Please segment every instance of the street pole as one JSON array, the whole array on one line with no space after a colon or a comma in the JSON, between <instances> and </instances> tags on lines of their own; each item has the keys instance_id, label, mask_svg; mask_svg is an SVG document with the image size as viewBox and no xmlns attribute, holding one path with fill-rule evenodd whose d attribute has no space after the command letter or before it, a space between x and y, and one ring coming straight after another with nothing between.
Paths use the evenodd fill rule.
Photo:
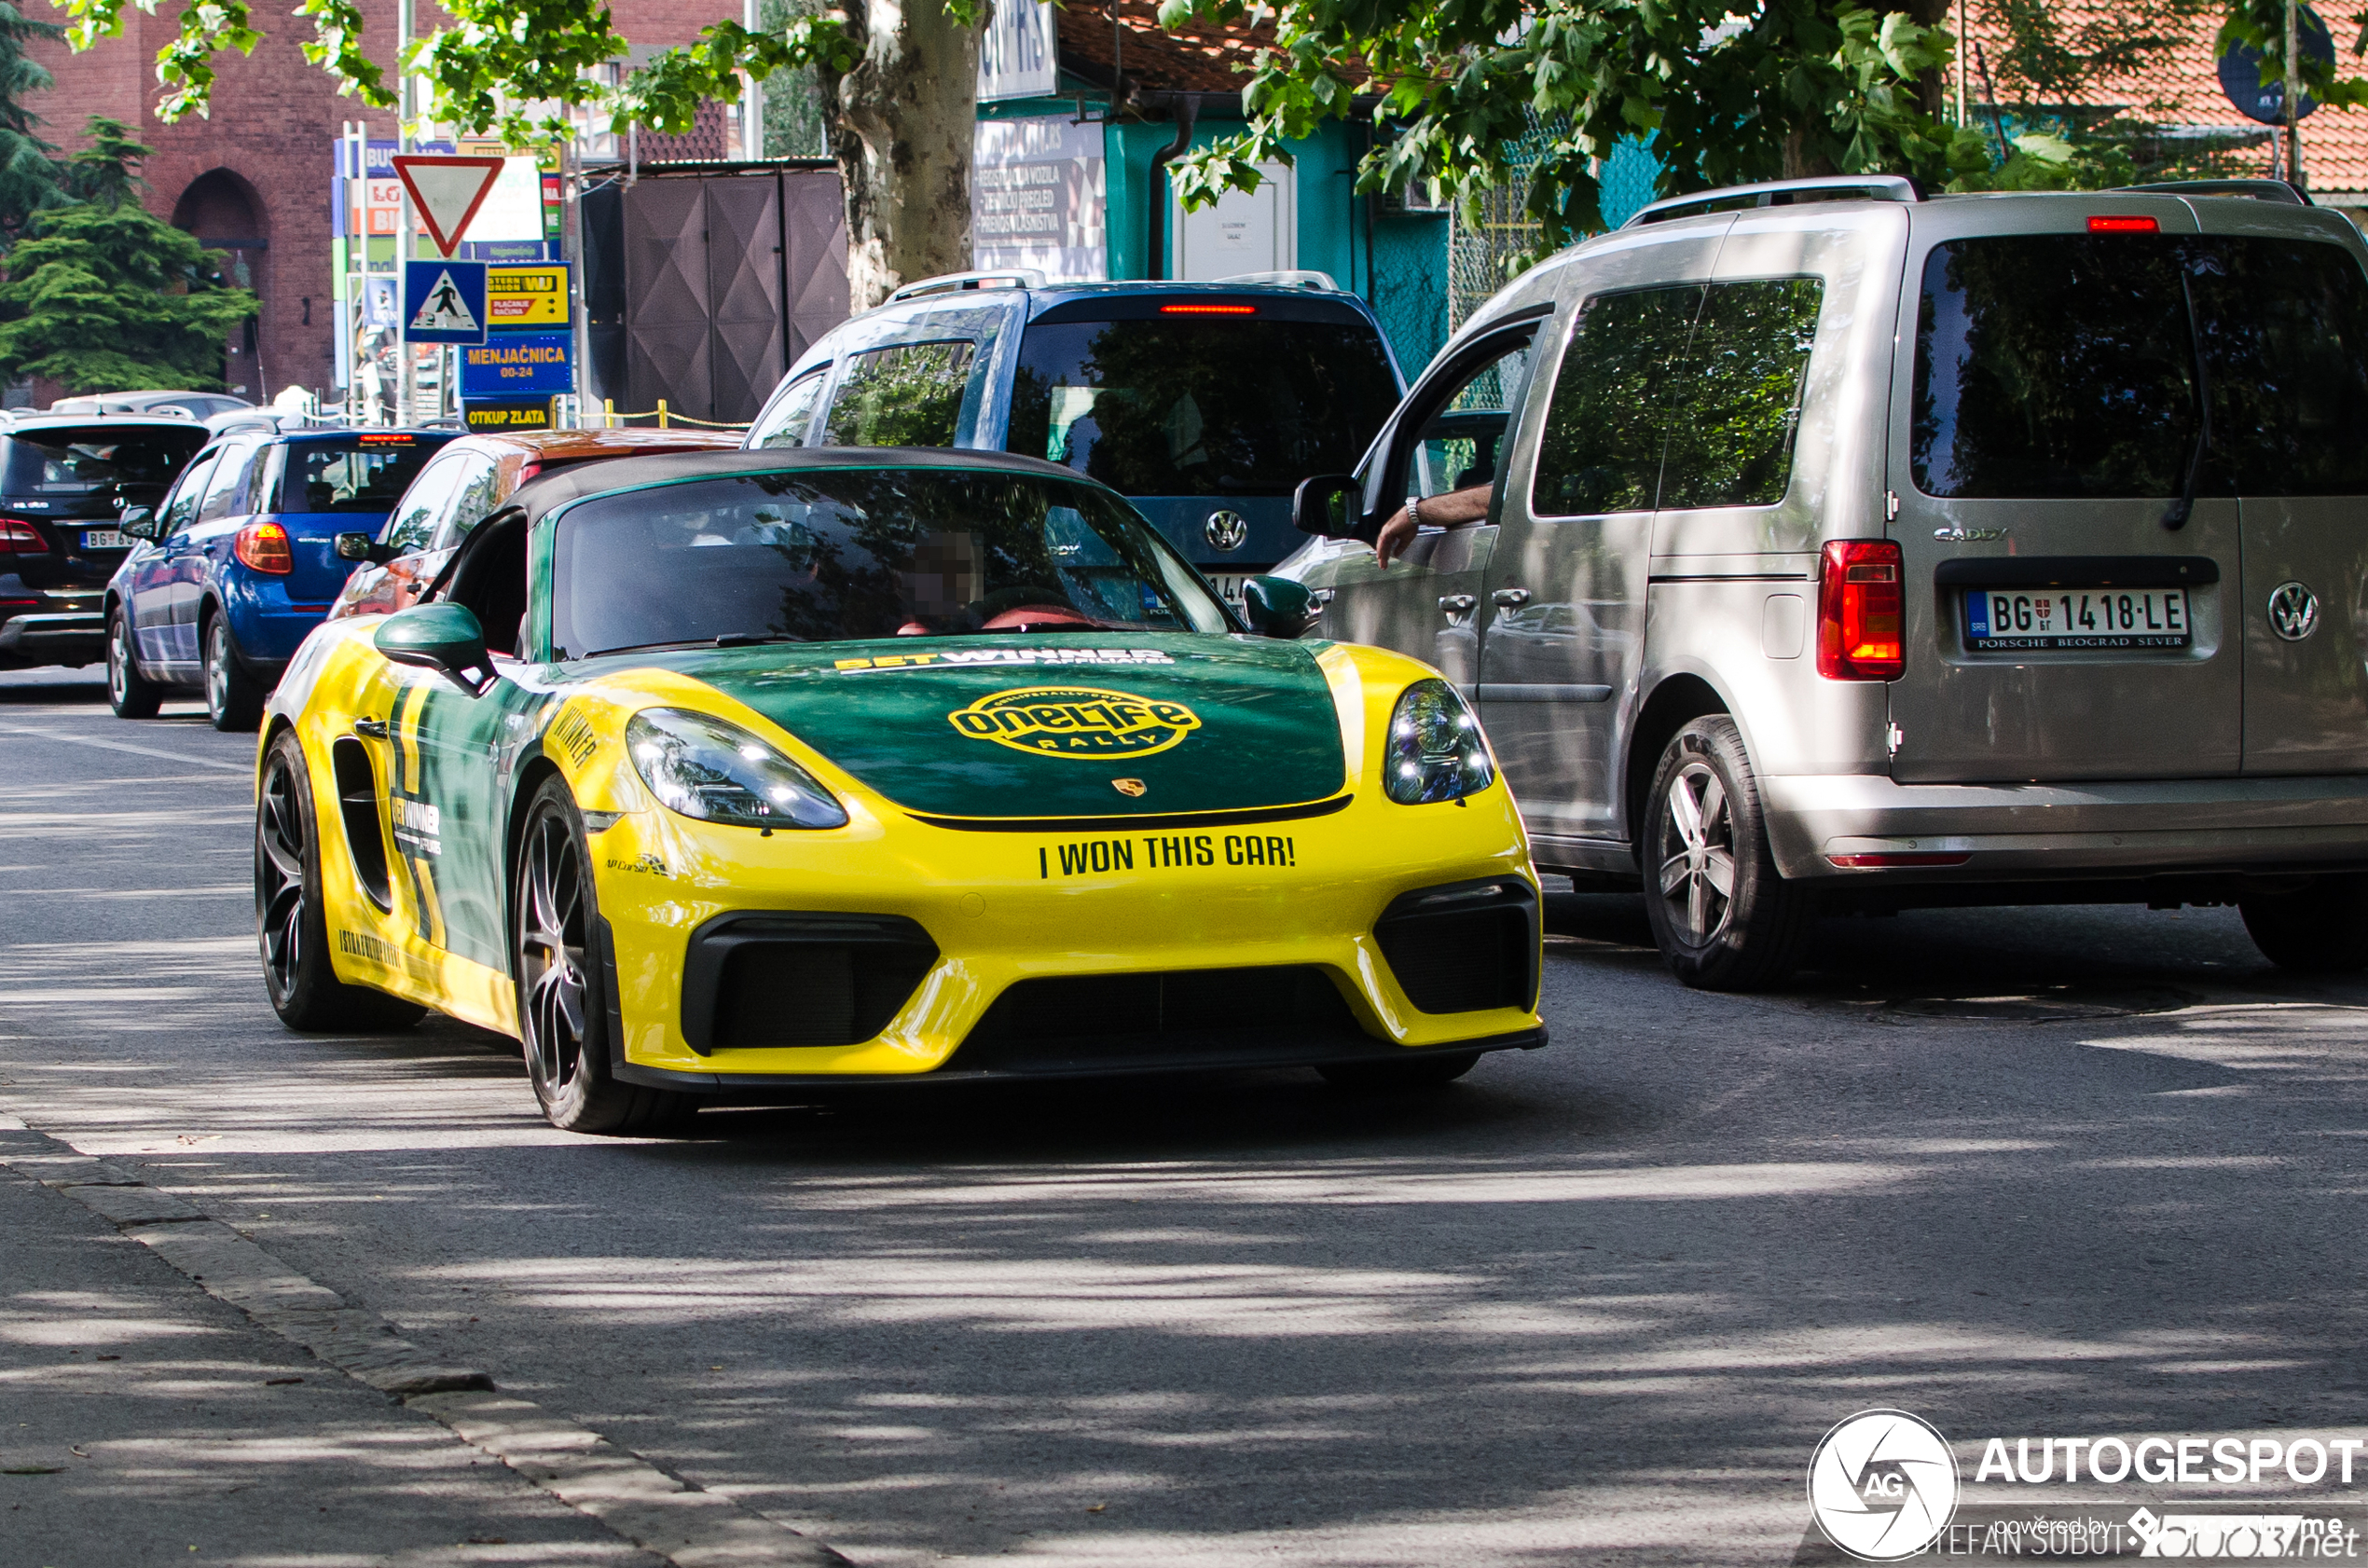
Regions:
<instances>
[{"instance_id":1,"label":"street pole","mask_svg":"<svg viewBox=\"0 0 2368 1568\"><path fill-rule=\"evenodd\" d=\"M1956 60L1956 122L1961 128L1968 123L1968 57L1970 52L1968 0L1956 0L1957 40Z\"/></svg>"},{"instance_id":2,"label":"street pole","mask_svg":"<svg viewBox=\"0 0 2368 1568\"><path fill-rule=\"evenodd\" d=\"M2303 179L2298 136L2299 103L2300 99L2298 0L2286 0L2284 35L2284 91L2283 100L2288 181L2299 189Z\"/></svg>"},{"instance_id":3,"label":"street pole","mask_svg":"<svg viewBox=\"0 0 2368 1568\"><path fill-rule=\"evenodd\" d=\"M570 335L575 382L575 426L582 427L585 400L589 396L586 317L585 303L585 276L577 136L572 128L559 148L561 210L560 246L569 283Z\"/></svg>"},{"instance_id":4,"label":"street pole","mask_svg":"<svg viewBox=\"0 0 2368 1568\"><path fill-rule=\"evenodd\" d=\"M402 306L405 276L415 226L407 185L401 187L395 251L395 274L400 406L394 422L399 426L410 425L415 416L417 401L417 369L414 350L407 337L408 323ZM410 125L412 115L411 79L406 66L401 63L409 48L414 29L414 0L398 0L398 79L397 83L398 152L408 155L412 149Z\"/></svg>"}]
</instances>

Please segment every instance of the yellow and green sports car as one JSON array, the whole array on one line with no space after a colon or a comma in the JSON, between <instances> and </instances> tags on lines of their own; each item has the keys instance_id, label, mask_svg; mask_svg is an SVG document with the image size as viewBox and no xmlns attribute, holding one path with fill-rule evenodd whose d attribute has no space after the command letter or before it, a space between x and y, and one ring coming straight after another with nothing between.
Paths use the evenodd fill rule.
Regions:
<instances>
[{"instance_id":1,"label":"yellow and green sports car","mask_svg":"<svg viewBox=\"0 0 2368 1568\"><path fill-rule=\"evenodd\" d=\"M1540 1045L1538 892L1521 826L1481 733L1457 693L1425 667L1388 652L1311 640L1308 591L1280 579L1252 579L1243 623L1118 495L1059 466L997 454L841 448L625 459L541 479L472 532L420 605L324 625L301 646L272 699L261 739L255 878L263 964L274 1008L299 1031L404 1026L431 1008L519 1039L543 1109L560 1128L619 1133L664 1122L708 1098L763 1103L832 1085L1307 1065L1344 1082L1444 1082L1489 1050Z\"/></svg>"}]
</instances>

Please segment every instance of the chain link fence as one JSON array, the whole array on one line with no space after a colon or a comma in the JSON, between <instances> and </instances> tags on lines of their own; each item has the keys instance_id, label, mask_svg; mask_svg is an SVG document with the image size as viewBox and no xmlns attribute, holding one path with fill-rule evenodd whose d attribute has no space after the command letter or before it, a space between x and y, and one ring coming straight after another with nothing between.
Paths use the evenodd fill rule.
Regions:
<instances>
[{"instance_id":1,"label":"chain link fence","mask_svg":"<svg viewBox=\"0 0 2368 1568\"><path fill-rule=\"evenodd\" d=\"M1533 119L1533 130L1510 149L1513 177L1482 198L1478 223L1467 222L1460 207L1450 215L1448 282L1451 334L1516 275L1520 263L1540 241L1540 226L1524 212L1529 174L1548 143L1547 129ZM1601 206L1607 227L1616 227L1654 197L1659 163L1640 143L1621 143L1600 167Z\"/></svg>"}]
</instances>

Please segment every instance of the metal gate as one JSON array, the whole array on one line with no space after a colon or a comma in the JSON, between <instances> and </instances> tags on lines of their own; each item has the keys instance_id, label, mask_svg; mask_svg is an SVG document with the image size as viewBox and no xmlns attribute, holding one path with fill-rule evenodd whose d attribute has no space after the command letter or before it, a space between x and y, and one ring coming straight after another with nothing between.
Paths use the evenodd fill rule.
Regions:
<instances>
[{"instance_id":1,"label":"metal gate","mask_svg":"<svg viewBox=\"0 0 2368 1568\"><path fill-rule=\"evenodd\" d=\"M695 420L730 423L750 420L791 362L847 315L846 236L841 186L835 168L772 164L731 170L644 168L630 186L620 186L613 215L586 208L587 298L594 330L593 395L613 398L620 410L648 411L663 397L670 411Z\"/></svg>"}]
</instances>

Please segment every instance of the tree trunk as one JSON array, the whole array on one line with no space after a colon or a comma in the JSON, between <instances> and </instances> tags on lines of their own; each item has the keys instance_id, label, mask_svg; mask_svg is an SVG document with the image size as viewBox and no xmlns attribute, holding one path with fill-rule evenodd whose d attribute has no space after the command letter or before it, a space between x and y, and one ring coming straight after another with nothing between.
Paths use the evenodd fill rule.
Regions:
<instances>
[{"instance_id":1,"label":"tree trunk","mask_svg":"<svg viewBox=\"0 0 2368 1568\"><path fill-rule=\"evenodd\" d=\"M868 310L907 282L969 268L971 255L970 176L973 147L978 34L950 18L942 0L869 0L847 7L852 31L866 45L860 62L835 84L839 112L830 138L846 191L850 310Z\"/></svg>"}]
</instances>

